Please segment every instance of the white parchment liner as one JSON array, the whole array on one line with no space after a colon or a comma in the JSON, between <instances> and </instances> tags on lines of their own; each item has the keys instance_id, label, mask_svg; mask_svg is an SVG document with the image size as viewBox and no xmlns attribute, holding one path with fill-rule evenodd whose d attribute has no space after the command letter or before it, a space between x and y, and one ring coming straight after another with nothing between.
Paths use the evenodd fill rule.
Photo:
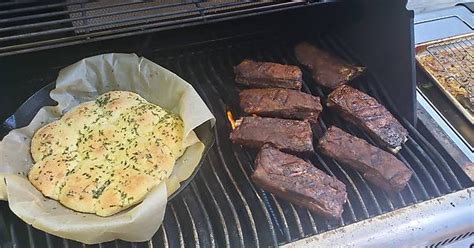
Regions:
<instances>
[{"instance_id":1,"label":"white parchment liner","mask_svg":"<svg viewBox=\"0 0 474 248\"><path fill-rule=\"evenodd\" d=\"M200 161L205 145L198 140L192 129L208 121L214 126L215 118L192 86L173 73L150 61L133 54L121 54L113 53L86 58L60 71L55 88L51 93L51 97L58 102L58 106L41 108L28 126L11 131L0 143L0 199L7 200L12 211L23 220L37 228L55 235L89 244L119 239L136 242L149 240L162 224L167 201L167 196L172 194L179 186L179 182L183 181L190 176ZM30 150L30 142L34 132L44 125L60 118L62 114L80 103L93 100L98 96L112 90L123 90L135 92L147 100L179 115L184 120L185 140L187 148L183 156L177 160L172 174L168 180L154 188L147 196L143 202L129 209L109 217L100 217L96 215L79 213L66 208L56 201L45 197L31 185L26 176L32 165Z\"/></svg>"}]
</instances>

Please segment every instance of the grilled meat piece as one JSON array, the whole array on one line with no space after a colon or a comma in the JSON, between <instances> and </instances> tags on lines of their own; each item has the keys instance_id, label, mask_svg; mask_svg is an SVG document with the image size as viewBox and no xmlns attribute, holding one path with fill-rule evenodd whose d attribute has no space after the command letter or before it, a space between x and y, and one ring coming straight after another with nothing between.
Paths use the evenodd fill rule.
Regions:
<instances>
[{"instance_id":1,"label":"grilled meat piece","mask_svg":"<svg viewBox=\"0 0 474 248\"><path fill-rule=\"evenodd\" d=\"M401 145L407 140L408 133L406 129L394 118L390 112L375 99L368 95L347 85L343 85L332 92L328 97L327 105L339 112L340 115L346 120L362 128L380 145L395 153L401 149Z\"/></svg>"},{"instance_id":2,"label":"grilled meat piece","mask_svg":"<svg viewBox=\"0 0 474 248\"><path fill-rule=\"evenodd\" d=\"M241 119L240 124L231 132L230 137L231 141L234 143L254 148L260 148L266 143L272 144L277 148L287 152L308 154L314 152L313 143L313 137L311 128L309 122L305 121L290 120L273 118L249 117L245 117Z\"/></svg>"},{"instance_id":3,"label":"grilled meat piece","mask_svg":"<svg viewBox=\"0 0 474 248\"><path fill-rule=\"evenodd\" d=\"M316 97L299 91L286 89L271 88L267 89L251 89L240 91L240 105L244 112L251 114L256 114L260 116L277 117L293 119L307 120L312 123L316 123L322 108L319 97Z\"/></svg>"},{"instance_id":4,"label":"grilled meat piece","mask_svg":"<svg viewBox=\"0 0 474 248\"><path fill-rule=\"evenodd\" d=\"M318 149L326 155L362 173L365 179L387 191L392 192L397 192L403 189L410 179L412 172L405 165L393 155L369 144L364 140L354 136L334 126L329 128L324 136L319 140Z\"/></svg>"},{"instance_id":5,"label":"grilled meat piece","mask_svg":"<svg viewBox=\"0 0 474 248\"><path fill-rule=\"evenodd\" d=\"M280 151L268 145L263 146L256 159L255 163L256 169L252 176L252 180L260 187L280 197L288 200L294 203L308 208L313 211L326 217L335 218L340 218L343 211L343 205L346 201L347 197L346 188L344 184L335 178L326 174L312 165L297 157Z\"/></svg>"},{"instance_id":6,"label":"grilled meat piece","mask_svg":"<svg viewBox=\"0 0 474 248\"><path fill-rule=\"evenodd\" d=\"M236 76L235 80L239 83L247 86L259 88L284 88L300 90L302 86L302 72L299 67L268 62L257 62L246 59L234 68Z\"/></svg>"},{"instance_id":7,"label":"grilled meat piece","mask_svg":"<svg viewBox=\"0 0 474 248\"><path fill-rule=\"evenodd\" d=\"M306 42L298 44L295 48L295 54L299 62L309 68L312 74L314 81L319 84L328 88L334 89L338 87L339 85L344 84L361 74L364 69L361 67L357 67L347 64L346 62L339 58L310 44Z\"/></svg>"}]
</instances>

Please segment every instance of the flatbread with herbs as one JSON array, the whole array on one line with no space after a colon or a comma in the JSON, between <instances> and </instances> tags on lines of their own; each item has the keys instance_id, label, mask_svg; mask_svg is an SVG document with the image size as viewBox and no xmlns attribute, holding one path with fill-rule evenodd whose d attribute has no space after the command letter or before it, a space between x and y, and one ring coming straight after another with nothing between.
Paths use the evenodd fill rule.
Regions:
<instances>
[{"instance_id":1,"label":"flatbread with herbs","mask_svg":"<svg viewBox=\"0 0 474 248\"><path fill-rule=\"evenodd\" d=\"M35 163L28 175L30 182L47 197L57 200L65 206L79 212L94 213L100 216L109 216L143 201L148 192L171 174L176 159L183 154L183 122L178 116L150 103L135 93L124 91L111 91L100 96L94 101L84 103L77 106L67 113L62 118L39 129L32 138L31 153Z\"/></svg>"}]
</instances>

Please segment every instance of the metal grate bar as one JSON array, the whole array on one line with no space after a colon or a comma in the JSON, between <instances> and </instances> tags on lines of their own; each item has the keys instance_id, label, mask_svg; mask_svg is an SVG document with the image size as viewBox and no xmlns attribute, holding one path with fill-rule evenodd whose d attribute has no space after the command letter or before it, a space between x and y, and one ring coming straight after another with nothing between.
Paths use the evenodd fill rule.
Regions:
<instances>
[{"instance_id":1,"label":"metal grate bar","mask_svg":"<svg viewBox=\"0 0 474 248\"><path fill-rule=\"evenodd\" d=\"M212 228L210 219L208 211L207 211L203 202L201 198L195 182L191 182L191 189L202 212L206 221L203 223L200 221L197 223L200 225L204 224L206 227L206 229L199 228L198 227L197 232L201 234L200 236L208 235L209 237L209 242L203 245L214 247L216 246L215 241L215 237L214 232ZM196 220L200 220L201 219L199 218L195 218ZM191 216L193 211L190 211Z\"/></svg>"},{"instance_id":2,"label":"metal grate bar","mask_svg":"<svg viewBox=\"0 0 474 248\"><path fill-rule=\"evenodd\" d=\"M142 1L140 2L128 2L115 4L96 6L98 7L89 7L73 9L60 11L48 12L49 13L34 14L23 16L17 16L9 18L1 19L0 18L0 23L7 23L11 22L24 21L36 19L48 17L58 16L76 13L88 11L99 10L103 9L119 7L124 6L132 6L138 4L143 4L144 2Z\"/></svg>"},{"instance_id":3,"label":"metal grate bar","mask_svg":"<svg viewBox=\"0 0 474 248\"><path fill-rule=\"evenodd\" d=\"M37 22L28 24L11 26L11 27L0 28L0 32L20 30L26 29L37 28L43 28L47 26L66 23L71 23L74 21L79 21L112 16L126 14L141 12L145 11L156 10L180 6L195 5L192 3L173 3L171 4L162 4L157 6L137 8L128 9L121 11L113 11L96 15L77 17L68 18L57 20L41 22ZM158 17L171 16L185 13L201 11L199 7L195 9L183 11L168 12L165 14L157 14L142 16L139 20L152 18ZM113 24L136 21L137 19L130 18L132 19L125 19L118 21L114 20L114 21L99 23L98 27ZM72 30L91 27L97 27L95 26L79 25L72 28ZM118 4L118 6L124 5L126 4ZM68 30L60 29L66 31L72 31ZM214 7L207 7L209 8L215 8ZM78 10L73 12L79 12ZM39 34L45 34L44 32ZM14 36L11 36L12 40ZM56 29L58 32L60 30Z\"/></svg>"},{"instance_id":4,"label":"metal grate bar","mask_svg":"<svg viewBox=\"0 0 474 248\"><path fill-rule=\"evenodd\" d=\"M413 126L409 126L410 131L414 132L416 135L414 136L415 140L417 138L420 140L417 142L413 142L413 146L418 147L416 148L422 150L422 149L418 143L422 143L426 149L424 154L425 154L429 153L441 166L441 167L449 177L450 180L454 182L455 189L460 189L462 188L461 184L448 164L441 154L435 149L431 143L426 140L426 138L421 135ZM445 180L444 178L443 176L443 180Z\"/></svg>"},{"instance_id":5,"label":"metal grate bar","mask_svg":"<svg viewBox=\"0 0 474 248\"><path fill-rule=\"evenodd\" d=\"M453 42L445 46L449 52L453 55L454 55L455 61L454 59L455 62L459 67L465 69L460 71L465 75L466 72L463 70L467 70L469 72L474 72L470 67L466 67L460 63L460 59L461 61L467 55L468 57L472 57L465 50L461 51L455 47L458 42ZM441 51L442 51L441 47L437 47L436 50Z\"/></svg>"},{"instance_id":6,"label":"metal grate bar","mask_svg":"<svg viewBox=\"0 0 474 248\"><path fill-rule=\"evenodd\" d=\"M220 92L214 87L219 84L223 85L223 83L222 79L217 75L219 75L213 65L209 63L208 65L209 71L210 72L205 75L215 77L215 80L206 80L206 82L218 82L218 84L212 84L210 85L210 89L215 93ZM255 195L256 191L249 179L238 157L234 151L234 156L235 160L239 166L240 170L246 181L252 190ZM260 207L266 217L268 225L271 226L271 223L269 213L267 212L265 207L263 201L259 201ZM220 113L224 116L226 116L225 102L222 101L220 105L222 108L220 109ZM226 122L226 129L231 130L229 123ZM220 154L223 162L224 162L224 158L221 151L220 150ZM257 237L256 232L256 230L252 230L256 238ZM231 173L230 173L228 168L226 168L228 172L229 176L231 176ZM226 136L224 141L229 142ZM191 77L195 77L194 73L193 75L192 73ZM245 205L247 208L247 204L245 201ZM238 189L237 185L235 189ZM198 64L200 63L195 63Z\"/></svg>"},{"instance_id":7,"label":"metal grate bar","mask_svg":"<svg viewBox=\"0 0 474 248\"><path fill-rule=\"evenodd\" d=\"M230 210L230 213L224 215L226 218L226 222L229 221L230 215L234 221L233 225L229 226L230 232L234 235L230 236L233 240L229 243L233 243L238 244L244 246L243 241L244 237L242 229L242 225L241 225L239 216L233 202L230 198L228 191L224 187L222 182L216 171L216 166L214 162L217 158L209 158L208 161L210 165L214 180L217 181L217 185L219 186L223 196L226 202L220 201L218 206L223 210ZM214 190L209 190L212 195ZM228 205L228 208L224 207ZM208 177L205 178L208 180Z\"/></svg>"},{"instance_id":8,"label":"metal grate bar","mask_svg":"<svg viewBox=\"0 0 474 248\"><path fill-rule=\"evenodd\" d=\"M9 2L0 3L0 7L10 6L15 5L19 5L29 3L34 3L38 1L24 1L18 2L14 1L14 2L9 1Z\"/></svg>"},{"instance_id":9,"label":"metal grate bar","mask_svg":"<svg viewBox=\"0 0 474 248\"><path fill-rule=\"evenodd\" d=\"M47 233L44 233L46 238L47 247L49 248L53 247L52 241L51 239L51 235Z\"/></svg>"},{"instance_id":10,"label":"metal grate bar","mask_svg":"<svg viewBox=\"0 0 474 248\"><path fill-rule=\"evenodd\" d=\"M212 177L208 176L201 181L208 182L215 182L213 185L219 186L219 190L216 190L217 194L222 193L221 199L225 199L225 201L220 201L219 205L222 211L231 210L224 215L227 219L232 216L235 224L228 228L233 228L231 231L233 234L232 238L237 238L241 246L244 246L243 239L243 233L240 222L234 202L230 199L230 195L228 191L224 185L221 180L221 176L218 175L217 168L214 161L218 160L217 159L215 150L216 150L215 146L213 147L214 152L209 154L207 159L212 174L207 173L206 175L212 175ZM210 108L213 113L216 113L212 106L216 106L215 105L208 96L209 93L205 92L203 87L198 86L196 89ZM222 167L226 168L227 177L232 177L227 167L227 163L224 161L222 161ZM210 194L214 194L214 190L210 190L210 189L206 182L206 188L208 188ZM215 132L216 137L218 135L217 130ZM226 176L222 176L223 179Z\"/></svg>"},{"instance_id":11,"label":"metal grate bar","mask_svg":"<svg viewBox=\"0 0 474 248\"><path fill-rule=\"evenodd\" d=\"M428 195L428 194L422 182L418 176L416 172L415 174L414 172L413 177L417 184L420 189L422 196L420 198L425 199L429 198ZM408 183L409 188L408 188L415 203L419 201L419 198L416 197L416 196L413 189L411 188L416 188L415 186L411 186L411 182ZM404 157L399 154L397 154L397 158L401 160L404 164L408 166L408 167L411 171L415 171L414 170L410 164Z\"/></svg>"},{"instance_id":12,"label":"metal grate bar","mask_svg":"<svg viewBox=\"0 0 474 248\"><path fill-rule=\"evenodd\" d=\"M201 210L204 214L206 221L203 223L206 225L208 232L210 244L203 244L206 246L210 245L211 247L215 247L216 245L214 237L214 233L212 228L211 226L211 222L209 217L209 213L207 212L203 202L201 198L195 182L191 182L191 188L201 209ZM198 229L198 233L202 233L202 229ZM189 211L191 216L193 211Z\"/></svg>"},{"instance_id":13,"label":"metal grate bar","mask_svg":"<svg viewBox=\"0 0 474 248\"><path fill-rule=\"evenodd\" d=\"M252 218L252 214L245 199L242 195L237 184L237 183L230 172L228 166L226 165L226 161L220 148L221 146L220 144L222 139L219 134L216 134L217 139L216 140L216 152L218 155L223 165L225 165L224 167L228 177L233 185L239 199L242 204L241 206L245 211L246 220L252 230L250 231L254 234L256 233L255 228L255 226ZM212 166L213 170L216 166ZM244 229L240 229L243 233ZM206 97L206 99L210 99L208 98ZM219 105L215 105L213 106L217 106ZM216 113L215 111L212 112Z\"/></svg>"},{"instance_id":14,"label":"metal grate bar","mask_svg":"<svg viewBox=\"0 0 474 248\"><path fill-rule=\"evenodd\" d=\"M176 227L178 231L179 239L179 246L181 247L185 247L184 244L184 240L183 233L181 227L181 223L180 223L178 218L177 213L173 205L171 204L167 210L171 210L172 216L174 220Z\"/></svg>"},{"instance_id":15,"label":"metal grate bar","mask_svg":"<svg viewBox=\"0 0 474 248\"><path fill-rule=\"evenodd\" d=\"M144 21L152 18L172 16L184 14L192 14L196 12L218 8L231 7L235 7L243 4L239 2L228 3L220 4L209 7L203 7L200 9L191 9L176 11L172 11L161 14L144 15L137 17L125 18L118 20L109 21L98 23L82 25L75 27L70 27L54 29L45 31L33 32L25 34L14 35L5 37L0 37L0 42L9 41L19 39L29 38L41 36L61 33L73 31L83 29L111 25L116 24L127 23L137 21ZM162 7L159 6L147 8L150 9L159 9ZM77 18L80 19L91 19L89 18ZM129 12L135 12L132 10L130 10ZM108 14L104 15L108 17ZM30 25L35 25L34 23Z\"/></svg>"},{"instance_id":16,"label":"metal grate bar","mask_svg":"<svg viewBox=\"0 0 474 248\"><path fill-rule=\"evenodd\" d=\"M462 46L463 42L463 40L461 41L452 43L450 47L449 45L449 49L455 54L456 54L457 58L462 58L466 56L469 57L473 58L474 56L470 53L469 48L470 47L466 47ZM465 69L469 69L470 72L474 72L472 68L467 68Z\"/></svg>"},{"instance_id":17,"label":"metal grate bar","mask_svg":"<svg viewBox=\"0 0 474 248\"><path fill-rule=\"evenodd\" d=\"M27 225L28 240L29 246L29 247L34 248L36 247L36 242L34 240L32 232L32 227L29 225Z\"/></svg>"},{"instance_id":18,"label":"metal grate bar","mask_svg":"<svg viewBox=\"0 0 474 248\"><path fill-rule=\"evenodd\" d=\"M183 209L182 205L183 207L184 205L184 211L185 209L187 215L186 215L185 219L189 220L189 224L191 225L184 225L191 229L191 232L189 232L185 231L184 234L187 234L192 233L192 240L194 240L194 246L197 247L201 247L200 240L196 227L197 228L193 217L189 209L189 207L187 203L186 198L183 198L181 199L183 204L180 204L180 209ZM187 243L186 244L187 246L191 246L191 244Z\"/></svg>"},{"instance_id":19,"label":"metal grate bar","mask_svg":"<svg viewBox=\"0 0 474 248\"><path fill-rule=\"evenodd\" d=\"M362 208L363 213L366 218L370 216L368 212L367 208L357 187L354 182L351 178L347 173L346 171L342 170L342 168L336 161L332 161L336 164L338 170L342 172L343 173L345 178L352 188L352 192L354 192ZM353 222L357 221L357 219L355 215L353 207L352 200L348 199L348 206L352 220ZM332 176L336 176L335 175L329 168L323 159L319 158L319 159L326 170L329 171Z\"/></svg>"},{"instance_id":20,"label":"metal grate bar","mask_svg":"<svg viewBox=\"0 0 474 248\"><path fill-rule=\"evenodd\" d=\"M201 8L200 2L203 2L200 0L194 0L193 2L195 6L199 9ZM201 16L204 16L204 12L200 10L199 13Z\"/></svg>"},{"instance_id":21,"label":"metal grate bar","mask_svg":"<svg viewBox=\"0 0 474 248\"><path fill-rule=\"evenodd\" d=\"M81 4L90 2L91 1L83 0L85 1L78 0L77 1L64 3L51 4L35 6L31 7L20 8L16 9L0 11L0 15L7 14L13 14L31 11L35 11L49 9L53 8L62 7L78 4Z\"/></svg>"},{"instance_id":22,"label":"metal grate bar","mask_svg":"<svg viewBox=\"0 0 474 248\"><path fill-rule=\"evenodd\" d=\"M286 223L286 218L283 213L283 209L275 198L271 196L272 201L276 208L279 213L279 216L282 222L283 222L284 228L281 228L279 221L275 218L276 216L274 212L272 212L272 216L274 217L273 222L276 223L278 228L281 232L280 233L285 236L287 240L290 240L290 234L287 221ZM227 99L232 99L232 95L226 92L227 87L217 89L216 86L220 86L224 84L221 78L216 78L218 79L214 81L218 84L211 84L211 88L216 92L220 92L220 94L224 93L226 97L221 98L224 100ZM209 69L208 75L215 75L222 74L218 72L227 70L225 68L219 68L216 70L215 66L208 61L207 65ZM268 202L268 197L264 194L262 190L258 191L262 194L262 198ZM240 166L245 175L245 171L241 166L242 164L239 158L237 161ZM249 160L244 162L243 164L253 164L253 161ZM238 156L235 150L233 152L235 157L238 158ZM222 63L217 61L216 66L222 65ZM217 60L220 56L213 58L213 60ZM255 193L255 189L252 184L250 184ZM263 204L265 205L261 205L264 209L267 204ZM231 107L227 102L226 104L227 107ZM246 153L248 159L251 156ZM248 177L245 178L250 181ZM230 125L229 127L229 133L230 131ZM285 230L285 232L281 231ZM250 169L253 170L253 168ZM268 208L271 209L273 208Z\"/></svg>"},{"instance_id":23,"label":"metal grate bar","mask_svg":"<svg viewBox=\"0 0 474 248\"><path fill-rule=\"evenodd\" d=\"M460 37L451 38L432 43L419 46L419 50L416 57L422 68L454 105L471 123L474 123L474 117L473 113L474 109L474 46L471 44L474 39L474 35L468 34ZM430 66L431 63L435 66Z\"/></svg>"},{"instance_id":24,"label":"metal grate bar","mask_svg":"<svg viewBox=\"0 0 474 248\"><path fill-rule=\"evenodd\" d=\"M13 225L14 225L13 223L9 225L10 232L11 238L10 240L15 244L18 244L18 241L16 233L16 227L15 229Z\"/></svg>"},{"instance_id":25,"label":"metal grate bar","mask_svg":"<svg viewBox=\"0 0 474 248\"><path fill-rule=\"evenodd\" d=\"M402 148L401 155L406 156L404 157L409 157L412 162L411 164L414 164L418 167L414 167L415 170L420 170L422 171L424 176L424 180L427 180L429 184L430 188L434 193L437 196L441 195L440 191L438 187L430 173L424 166L424 165L420 160L414 153L410 148L406 146Z\"/></svg>"},{"instance_id":26,"label":"metal grate bar","mask_svg":"<svg viewBox=\"0 0 474 248\"><path fill-rule=\"evenodd\" d=\"M62 242L63 240L62 244L63 242L63 246L64 248L68 248L71 246L69 244L70 240L63 239ZM98 245L101 246L101 244Z\"/></svg>"},{"instance_id":27,"label":"metal grate bar","mask_svg":"<svg viewBox=\"0 0 474 248\"><path fill-rule=\"evenodd\" d=\"M8 46L0 47L0 56L5 56L23 53L55 48L81 44L95 41L99 41L118 38L170 29L174 25L181 24L181 26L189 26L198 24L199 21L214 19L226 20L232 18L232 15L252 15L251 13L267 11L275 11L279 9L286 8L303 4L302 2L285 2L266 6L256 7L249 9L236 10L214 14L208 14L205 18L201 16L186 18L182 18L181 20L163 21L157 23L145 24L135 26L125 27L115 30L108 30L101 32L94 32L87 35L79 36L80 35L58 38L52 38L41 41L36 41Z\"/></svg>"},{"instance_id":28,"label":"metal grate bar","mask_svg":"<svg viewBox=\"0 0 474 248\"><path fill-rule=\"evenodd\" d=\"M446 180L443 179L443 176L441 172L438 168L438 167L433 161L426 153L421 147L417 146L413 139L409 138L407 142L408 142L408 145L412 147L416 154L420 154L422 156L419 156L425 158L424 161L427 162L422 164L427 164L431 167L434 172L434 174L438 177L436 181L437 182L449 192L451 191L451 189ZM430 175L432 174L431 172Z\"/></svg>"},{"instance_id":29,"label":"metal grate bar","mask_svg":"<svg viewBox=\"0 0 474 248\"><path fill-rule=\"evenodd\" d=\"M318 230L314 219L309 210L306 210L306 216L302 218L304 219L308 219L310 222L312 230L312 234L314 234L318 233Z\"/></svg>"},{"instance_id":30,"label":"metal grate bar","mask_svg":"<svg viewBox=\"0 0 474 248\"><path fill-rule=\"evenodd\" d=\"M244 204L244 206L247 211L250 223L251 223L252 229L252 233L255 238L255 243L257 244L259 243L258 238L257 232L257 228L255 224L254 216L250 210L248 204L243 195L240 191L238 185L237 187L237 182L234 181L236 186L237 191L241 198ZM248 178L242 168L242 166L238 166L242 169L242 176L243 174L247 182L251 185L251 184ZM196 76L192 70L188 67L189 72L190 71L189 75L190 77L194 77ZM221 151L219 151L219 153L223 162L225 161ZM270 223L268 217L269 216L267 212L264 213L267 218L268 223ZM225 108L223 108L221 113L225 116ZM187 64L195 64L193 63L188 63L190 62L189 60ZM231 174L229 172L229 176L232 178ZM241 165L238 161L237 164ZM222 103L220 106L224 106Z\"/></svg>"},{"instance_id":31,"label":"metal grate bar","mask_svg":"<svg viewBox=\"0 0 474 248\"><path fill-rule=\"evenodd\" d=\"M468 39L461 39L459 45L464 49L465 53L471 55L469 56L474 57L474 54L472 54L470 49L468 48L474 46L474 42L473 44L474 38L470 38Z\"/></svg>"},{"instance_id":32,"label":"metal grate bar","mask_svg":"<svg viewBox=\"0 0 474 248\"><path fill-rule=\"evenodd\" d=\"M446 63L440 60L439 54L443 52L449 52L448 55L450 60L451 64L455 64L460 68L469 69L472 73L472 69L471 71L470 68L465 68L462 64L461 65L459 60L463 57L466 52L467 51L462 51L462 53L457 53L457 49L453 49L453 45L459 41L454 41L456 42L451 42L447 44L432 46L428 47L428 49L427 49L430 53L441 65L445 65ZM461 71L459 72L465 73L465 71ZM450 55L455 55L453 56L449 56Z\"/></svg>"},{"instance_id":33,"label":"metal grate bar","mask_svg":"<svg viewBox=\"0 0 474 248\"><path fill-rule=\"evenodd\" d=\"M202 66L203 66L202 63L196 63L198 64L202 67L199 69L204 72L205 71L203 67ZM265 212L265 214L267 217L267 219L269 219L268 215L269 217L268 213ZM272 225L270 223L269 227L270 225L270 229L272 229ZM260 200L260 204L263 204L261 200L262 199L258 199ZM204 80L208 81L210 80L206 78ZM207 76L207 73L204 74ZM192 75L193 77L196 75ZM239 164L240 166L242 165L240 164ZM255 190L254 187L253 190Z\"/></svg>"},{"instance_id":34,"label":"metal grate bar","mask_svg":"<svg viewBox=\"0 0 474 248\"><path fill-rule=\"evenodd\" d=\"M212 208L208 208L216 211L210 211L210 214L209 212L211 218L216 218L219 220L216 224L221 226L221 228L216 228L216 230L220 232L220 237L223 237L223 243L225 244L229 244L230 242L228 227L227 228L226 220L214 195L207 182L202 175L201 173L200 175L201 181L204 185L206 190L204 194L204 190L196 190L205 196L212 200ZM214 216L214 214L217 214L217 216Z\"/></svg>"},{"instance_id":35,"label":"metal grate bar","mask_svg":"<svg viewBox=\"0 0 474 248\"><path fill-rule=\"evenodd\" d=\"M165 225L162 225L160 229L161 231L161 237L163 237L163 240L161 244L164 246L162 247L169 247L168 237L166 232L166 228ZM156 238L156 235L155 236Z\"/></svg>"}]
</instances>

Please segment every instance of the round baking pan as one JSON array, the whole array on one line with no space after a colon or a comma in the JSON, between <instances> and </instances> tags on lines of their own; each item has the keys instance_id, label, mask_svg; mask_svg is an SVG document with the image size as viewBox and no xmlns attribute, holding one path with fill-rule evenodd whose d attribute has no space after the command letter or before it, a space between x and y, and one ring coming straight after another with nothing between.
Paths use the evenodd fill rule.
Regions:
<instances>
[{"instance_id":1,"label":"round baking pan","mask_svg":"<svg viewBox=\"0 0 474 248\"><path fill-rule=\"evenodd\" d=\"M10 131L14 129L23 127L28 125L39 110L45 106L54 106L58 103L50 98L50 92L56 87L54 82L45 86L39 90L29 98L16 110L14 114L7 118L2 124L0 135L0 139ZM168 201L172 199L182 191L193 179L203 163L207 153L214 143L214 130L209 121L196 128L195 131L201 142L204 142L205 148L201 160L190 177L181 183L179 188L168 198Z\"/></svg>"}]
</instances>

